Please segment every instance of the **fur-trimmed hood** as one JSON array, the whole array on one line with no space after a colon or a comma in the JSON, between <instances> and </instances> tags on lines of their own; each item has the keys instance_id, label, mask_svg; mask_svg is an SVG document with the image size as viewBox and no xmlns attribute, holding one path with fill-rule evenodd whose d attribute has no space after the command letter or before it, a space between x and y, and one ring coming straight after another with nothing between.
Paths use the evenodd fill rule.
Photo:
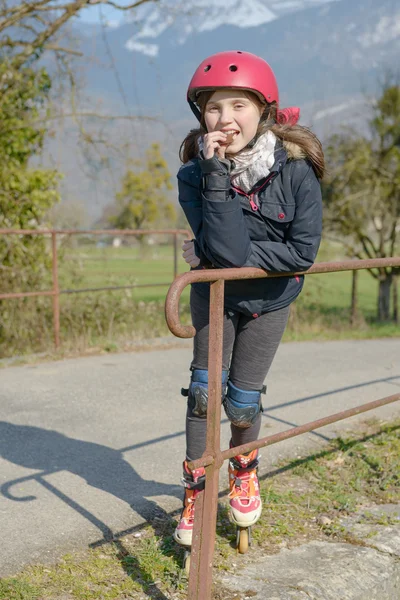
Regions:
<instances>
[{"instance_id":1,"label":"fur-trimmed hood","mask_svg":"<svg viewBox=\"0 0 400 600\"><path fill-rule=\"evenodd\" d=\"M301 147L293 142L291 142L283 140L282 145L283 143L283 146L286 150L288 159L291 160L298 160L307 158L307 155Z\"/></svg>"}]
</instances>

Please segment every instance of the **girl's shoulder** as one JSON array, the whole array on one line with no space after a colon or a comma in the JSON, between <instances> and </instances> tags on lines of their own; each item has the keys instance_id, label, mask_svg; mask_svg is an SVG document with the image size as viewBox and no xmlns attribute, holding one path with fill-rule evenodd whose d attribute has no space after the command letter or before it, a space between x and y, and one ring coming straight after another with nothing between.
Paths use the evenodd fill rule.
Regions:
<instances>
[{"instance_id":1,"label":"girl's shoulder","mask_svg":"<svg viewBox=\"0 0 400 600\"><path fill-rule=\"evenodd\" d=\"M292 142L285 141L283 144L287 154L287 161L284 168L284 172L287 172L287 176L290 180L292 189L296 194L304 181L306 180L313 184L320 185L311 160L300 146Z\"/></svg>"},{"instance_id":2,"label":"girl's shoulder","mask_svg":"<svg viewBox=\"0 0 400 600\"><path fill-rule=\"evenodd\" d=\"M199 164L199 160L197 157L192 159L186 163L182 164L178 171L177 176L178 180L189 184L197 187L200 183L202 175L201 170Z\"/></svg>"}]
</instances>

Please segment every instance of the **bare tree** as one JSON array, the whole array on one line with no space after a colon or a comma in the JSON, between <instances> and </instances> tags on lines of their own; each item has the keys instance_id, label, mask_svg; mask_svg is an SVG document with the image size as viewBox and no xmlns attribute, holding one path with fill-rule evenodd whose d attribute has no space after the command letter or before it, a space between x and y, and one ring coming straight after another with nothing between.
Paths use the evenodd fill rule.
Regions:
<instances>
[{"instance_id":1,"label":"bare tree","mask_svg":"<svg viewBox=\"0 0 400 600\"><path fill-rule=\"evenodd\" d=\"M49 75L50 92L38 111L26 111L26 117L34 127L46 129L47 148L55 147L55 139L60 139L60 133L65 127L71 139L76 140L75 159L82 178L97 181L100 172L107 172L108 179L113 180L113 165L118 164L131 150L124 141L136 139L137 126L133 123L139 123L142 131L146 122L160 122L159 118L142 114L138 116L124 97L124 108L115 110L103 107L91 99L83 97L84 84L80 77L80 70L85 66L72 25L83 9L98 9L101 17L101 8L108 6L133 16L137 8L146 3L157 4L159 0L135 0L126 5L108 0L0 0L0 103L4 104L15 92L15 87L19 85L25 71L36 72L40 78L44 64ZM118 134L123 122L130 122L130 135L123 138ZM107 42L105 21L101 19L105 45ZM112 76L118 76L114 65Z\"/></svg>"},{"instance_id":2,"label":"bare tree","mask_svg":"<svg viewBox=\"0 0 400 600\"><path fill-rule=\"evenodd\" d=\"M122 11L130 11L149 1L155 2L159 0L137 0L131 4L124 6L110 0L72 0L64 2L58 2L54 0L38 0L17 2L6 0L1 0L0 7L0 48L3 54L8 56L13 68L19 68L24 64L40 57L43 52L52 51L61 54L80 54L75 49L58 45L58 36L63 27L84 8L97 5L107 5Z\"/></svg>"},{"instance_id":3,"label":"bare tree","mask_svg":"<svg viewBox=\"0 0 400 600\"><path fill-rule=\"evenodd\" d=\"M327 147L327 154L329 174L324 183L325 215L325 228L328 234L336 236L345 245L348 256L360 258L381 258L393 256L399 251L400 229L400 86L396 84L385 85L381 95L373 104L373 117L370 122L371 134L368 138L349 133L333 136ZM380 321L390 320L390 309L391 291L398 269L388 267L370 271L371 275L379 281L379 290L377 304L377 316Z\"/></svg>"}]
</instances>

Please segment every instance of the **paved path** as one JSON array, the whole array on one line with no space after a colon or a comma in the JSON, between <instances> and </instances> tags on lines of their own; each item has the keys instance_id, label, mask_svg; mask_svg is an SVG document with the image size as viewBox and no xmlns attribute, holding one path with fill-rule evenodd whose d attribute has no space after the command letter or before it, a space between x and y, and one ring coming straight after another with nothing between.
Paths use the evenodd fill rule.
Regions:
<instances>
[{"instance_id":1,"label":"paved path","mask_svg":"<svg viewBox=\"0 0 400 600\"><path fill-rule=\"evenodd\" d=\"M0 576L15 572L25 564L56 559L67 551L93 543L112 533L133 530L156 511L174 511L180 507L182 492L180 484L181 462L184 452L184 425L185 401L179 394L180 387L187 384L191 347L189 343L174 349L92 357L0 369ZM400 391L400 339L389 340L288 343L281 346L270 373L261 435L265 436L350 407ZM266 471L282 457L300 455L317 448L336 432L367 416L361 416L282 443L263 450L262 470ZM400 416L399 402L373 412L377 417ZM228 422L222 425L222 446L227 448L229 437ZM221 475L221 487L226 488L226 474L224 468Z\"/></svg>"}]
</instances>

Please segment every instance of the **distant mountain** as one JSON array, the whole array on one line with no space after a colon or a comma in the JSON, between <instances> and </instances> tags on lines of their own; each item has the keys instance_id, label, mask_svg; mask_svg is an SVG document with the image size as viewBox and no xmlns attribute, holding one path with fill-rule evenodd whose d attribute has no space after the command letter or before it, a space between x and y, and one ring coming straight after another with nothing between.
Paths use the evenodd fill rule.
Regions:
<instances>
[{"instance_id":1,"label":"distant mountain","mask_svg":"<svg viewBox=\"0 0 400 600\"><path fill-rule=\"evenodd\" d=\"M285 2L274 2L270 0L209 0L194 0L188 4L180 0L164 0L164 2L143 4L136 10L130 19L131 23L137 30L128 41L126 47L130 50L141 52L150 56L157 56L162 49L158 43L161 34L166 31L177 45L182 45L194 35L208 31L214 31L220 27L229 25L243 29L257 27L275 20L286 14L299 11L312 6L319 6L333 0L301 0Z\"/></svg>"},{"instance_id":2,"label":"distant mountain","mask_svg":"<svg viewBox=\"0 0 400 600\"><path fill-rule=\"evenodd\" d=\"M265 0L194 0L186 5L179 1L180 10L171 10L178 5L178 0L165 0L159 4L143 4L132 20L116 28L106 28L99 25L85 25L77 21L74 26L74 34L85 57L86 92L92 105L97 104L107 113L155 116L161 121L152 124L141 119L134 123L107 127L109 139L118 141L125 135L137 156L153 140L162 141L172 172L178 167L177 154L179 143L187 130L195 124L185 99L187 85L196 67L208 54L229 49L242 49L260 55L270 63L277 75L282 106L296 105L302 108L302 123L313 125L318 135L327 135L342 123L363 124L366 120L363 92L374 92L386 69L398 70L400 51L400 2L396 0L354 0L281 2ZM68 164L68 172L75 175L66 178L65 194L78 197L84 189L90 215L97 214L114 193L123 164L113 163L112 184L106 184L105 175L99 175L95 205L93 201L94 186L72 166L77 157L58 142L57 150L61 167Z\"/></svg>"},{"instance_id":3,"label":"distant mountain","mask_svg":"<svg viewBox=\"0 0 400 600\"><path fill-rule=\"evenodd\" d=\"M142 5L142 18L108 31L92 32L91 39L85 38L82 42L82 49L87 57L93 56L97 64L91 64L86 76L89 90L117 98L121 97L120 86L112 70L109 77L105 76L105 68L113 59L128 102L132 106L141 106L175 119L182 115L186 87L195 68L204 57L215 52L228 49L243 49L258 54L267 60L276 72L284 103L297 103L314 102L356 93L375 82L377 75L383 67L397 67L400 47L400 2L396 0L344 0L321 4L276 18L278 4L262 0L195 0L199 4L200 16L204 10L210 14L202 19L197 13L177 15L174 21L149 4ZM143 53L151 42L154 47L154 57ZM223 2L225 10L218 6ZM243 17L247 6L247 18ZM103 43L106 36L108 47Z\"/></svg>"}]
</instances>

